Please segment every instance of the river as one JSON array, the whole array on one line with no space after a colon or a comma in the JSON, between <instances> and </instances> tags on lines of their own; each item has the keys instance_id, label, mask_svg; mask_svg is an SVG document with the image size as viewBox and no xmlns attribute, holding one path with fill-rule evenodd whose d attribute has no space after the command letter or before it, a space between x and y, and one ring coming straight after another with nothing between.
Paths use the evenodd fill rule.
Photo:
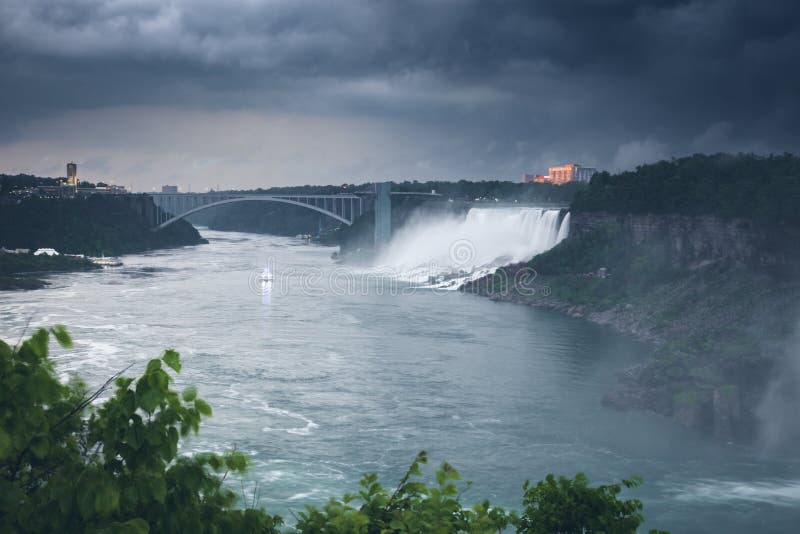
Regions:
<instances>
[{"instance_id":1,"label":"river","mask_svg":"<svg viewBox=\"0 0 800 534\"><path fill-rule=\"evenodd\" d=\"M62 376L75 371L95 386L132 362L131 374L143 371L146 361L170 346L180 351L185 367L176 380L179 388L195 383L215 413L183 447L183 452L237 448L251 454L255 465L240 483L250 493L258 481L261 505L293 522L291 512L355 489L361 473L377 471L387 486L393 486L419 450L426 449L433 462L449 461L475 484L462 498L467 502L490 498L494 503L519 509L524 479L538 480L550 472L572 476L582 470L597 484L637 474L645 479L642 487L624 494L642 498L648 527L678 532L793 532L800 520L800 461L765 457L748 448L706 440L662 418L642 413L622 413L601 408L600 398L613 384L615 370L643 359L647 347L594 325L557 314L455 292L384 286L330 261L333 248L306 244L300 239L201 230L210 244L122 257L125 266L96 272L52 275L47 290L0 293L0 331L3 338L16 341L30 319L31 326L67 324L76 342L72 350L54 349L53 357ZM267 295L255 277L268 264L275 279Z\"/></svg>"}]
</instances>

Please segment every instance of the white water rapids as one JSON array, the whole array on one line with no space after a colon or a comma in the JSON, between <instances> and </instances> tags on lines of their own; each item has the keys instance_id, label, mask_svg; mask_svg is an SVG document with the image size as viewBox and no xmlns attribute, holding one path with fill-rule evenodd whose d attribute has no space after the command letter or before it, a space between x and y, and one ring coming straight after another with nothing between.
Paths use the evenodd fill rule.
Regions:
<instances>
[{"instance_id":1,"label":"white water rapids","mask_svg":"<svg viewBox=\"0 0 800 534\"><path fill-rule=\"evenodd\" d=\"M464 216L453 215L441 216L421 216L409 222L396 232L386 249L377 259L376 266L385 273L416 285L454 289L467 281L489 274L501 266L526 260L553 247L568 236L569 228L569 213L560 219L560 210L539 208L473 208Z\"/></svg>"}]
</instances>

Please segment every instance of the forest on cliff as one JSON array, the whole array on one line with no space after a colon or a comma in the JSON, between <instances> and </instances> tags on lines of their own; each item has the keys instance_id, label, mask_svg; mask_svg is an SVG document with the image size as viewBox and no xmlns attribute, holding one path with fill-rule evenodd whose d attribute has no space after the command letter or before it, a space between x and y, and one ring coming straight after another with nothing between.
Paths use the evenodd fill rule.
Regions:
<instances>
[{"instance_id":1,"label":"forest on cliff","mask_svg":"<svg viewBox=\"0 0 800 534\"><path fill-rule=\"evenodd\" d=\"M713 215L726 218L745 218L776 225L800 225L800 157L792 154L761 156L753 154L720 154L711 155L699 154L639 166L635 170L612 174L604 171L593 176L588 188L577 193L571 207L574 212L597 211L638 214L644 213L659 214Z\"/></svg>"}]
</instances>

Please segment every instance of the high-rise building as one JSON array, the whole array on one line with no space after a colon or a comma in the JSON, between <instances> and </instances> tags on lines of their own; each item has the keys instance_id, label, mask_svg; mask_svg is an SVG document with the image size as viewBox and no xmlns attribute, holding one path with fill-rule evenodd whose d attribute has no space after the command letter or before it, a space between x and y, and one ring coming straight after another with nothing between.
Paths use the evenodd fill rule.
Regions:
<instances>
[{"instance_id":1,"label":"high-rise building","mask_svg":"<svg viewBox=\"0 0 800 534\"><path fill-rule=\"evenodd\" d=\"M162 185L161 192L164 193L178 193L178 186L174 185Z\"/></svg>"},{"instance_id":2,"label":"high-rise building","mask_svg":"<svg viewBox=\"0 0 800 534\"><path fill-rule=\"evenodd\" d=\"M575 181L580 182L589 182L594 174L597 172L597 168L585 167L571 162L561 166L549 167L547 175L529 174L523 174L522 181L526 183L549 183L558 185Z\"/></svg>"},{"instance_id":3,"label":"high-rise building","mask_svg":"<svg viewBox=\"0 0 800 534\"><path fill-rule=\"evenodd\" d=\"M73 162L69 162L67 165L67 186L78 187L77 168L77 164Z\"/></svg>"},{"instance_id":4,"label":"high-rise building","mask_svg":"<svg viewBox=\"0 0 800 534\"><path fill-rule=\"evenodd\" d=\"M561 184L575 181L582 182L588 182L597 171L595 168L583 167L574 163L568 163L564 165L549 168L548 173L550 182L556 184Z\"/></svg>"}]
</instances>

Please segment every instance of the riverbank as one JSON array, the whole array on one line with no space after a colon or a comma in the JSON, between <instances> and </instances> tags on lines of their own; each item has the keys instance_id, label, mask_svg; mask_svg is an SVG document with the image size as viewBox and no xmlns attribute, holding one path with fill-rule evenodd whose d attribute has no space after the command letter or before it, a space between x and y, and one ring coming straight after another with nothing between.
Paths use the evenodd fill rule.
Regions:
<instances>
[{"instance_id":1,"label":"riverbank","mask_svg":"<svg viewBox=\"0 0 800 534\"><path fill-rule=\"evenodd\" d=\"M66 256L61 255L56 256L25 254L18 254L0 253L0 290L23 290L40 289L50 284L42 277L48 274L63 272L79 272L95 270L102 267L85 258Z\"/></svg>"},{"instance_id":2,"label":"riverbank","mask_svg":"<svg viewBox=\"0 0 800 534\"><path fill-rule=\"evenodd\" d=\"M496 301L519 303L553 310L605 326L647 342L653 347L650 362L619 371L618 386L603 397L602 404L619 410L648 410L724 440L752 441L767 414L764 405L765 391L788 362L787 341L794 331L800 287L790 258L770 256L758 242L758 230L750 228L752 242L742 230L728 235L738 246L725 246L724 229L748 228L742 221L713 221L708 218L666 217L607 217L578 215L573 218L573 236L550 251L526 263L512 265L463 287L464 291L486 296Z\"/></svg>"}]
</instances>

